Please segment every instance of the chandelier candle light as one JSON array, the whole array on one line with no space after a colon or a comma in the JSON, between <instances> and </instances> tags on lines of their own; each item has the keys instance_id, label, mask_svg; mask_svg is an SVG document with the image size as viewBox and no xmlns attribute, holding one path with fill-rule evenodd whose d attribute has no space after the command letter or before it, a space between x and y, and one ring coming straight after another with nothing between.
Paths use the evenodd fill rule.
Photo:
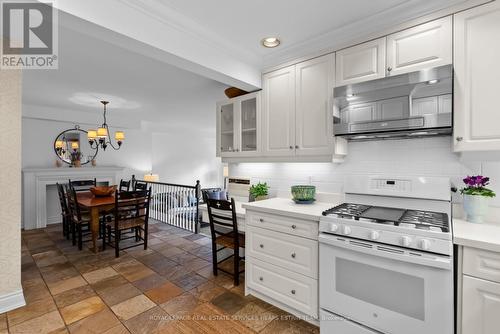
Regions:
<instances>
[{"instance_id":1,"label":"chandelier candle light","mask_svg":"<svg viewBox=\"0 0 500 334\"><path fill-rule=\"evenodd\" d=\"M116 131L115 134L116 146L112 143L109 129L108 125L106 121L106 114L107 110L106 107L109 101L100 101L103 105L103 118L104 122L97 130L93 129L89 129L87 132L88 141L92 148L96 148L101 146L104 151L109 144L114 150L119 150L125 138L125 135L123 131Z\"/></svg>"}]
</instances>

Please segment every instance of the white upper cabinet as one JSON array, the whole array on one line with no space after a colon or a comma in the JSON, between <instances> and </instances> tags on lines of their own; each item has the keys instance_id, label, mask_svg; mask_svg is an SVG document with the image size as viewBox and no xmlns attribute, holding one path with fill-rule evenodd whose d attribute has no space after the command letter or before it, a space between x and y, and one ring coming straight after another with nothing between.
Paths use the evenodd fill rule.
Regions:
<instances>
[{"instance_id":1,"label":"white upper cabinet","mask_svg":"<svg viewBox=\"0 0 500 334\"><path fill-rule=\"evenodd\" d=\"M332 107L334 80L334 67L335 59L333 53L328 55L313 59L296 65L296 140L295 147L297 155L325 155L333 153L333 130Z\"/></svg>"},{"instance_id":2,"label":"white upper cabinet","mask_svg":"<svg viewBox=\"0 0 500 334\"><path fill-rule=\"evenodd\" d=\"M261 119L260 106L261 108L260 92L256 92L217 103L217 156L226 157L242 157L255 156L260 152L261 142L261 131L260 127Z\"/></svg>"},{"instance_id":3,"label":"white upper cabinet","mask_svg":"<svg viewBox=\"0 0 500 334\"><path fill-rule=\"evenodd\" d=\"M386 38L385 37L368 42L344 49L336 52L336 79L335 86L341 86L385 77L386 43Z\"/></svg>"},{"instance_id":4,"label":"white upper cabinet","mask_svg":"<svg viewBox=\"0 0 500 334\"><path fill-rule=\"evenodd\" d=\"M295 146L295 65L294 65L263 75L263 124L264 128L263 137L263 153L267 156L288 156L294 154Z\"/></svg>"},{"instance_id":5,"label":"white upper cabinet","mask_svg":"<svg viewBox=\"0 0 500 334\"><path fill-rule=\"evenodd\" d=\"M454 144L455 151L500 150L500 113L498 105L499 98L498 79L500 75L500 68L498 64L500 57L500 3L496 1L456 14L454 20Z\"/></svg>"},{"instance_id":6,"label":"white upper cabinet","mask_svg":"<svg viewBox=\"0 0 500 334\"><path fill-rule=\"evenodd\" d=\"M452 63L452 17L451 16L433 21L387 36L387 75L396 75Z\"/></svg>"}]
</instances>

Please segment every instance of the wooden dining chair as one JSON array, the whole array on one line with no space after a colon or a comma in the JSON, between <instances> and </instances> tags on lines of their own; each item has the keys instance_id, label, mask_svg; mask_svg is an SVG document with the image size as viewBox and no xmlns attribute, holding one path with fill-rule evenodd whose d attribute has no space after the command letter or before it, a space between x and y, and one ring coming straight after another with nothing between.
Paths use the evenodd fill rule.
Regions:
<instances>
[{"instance_id":1,"label":"wooden dining chair","mask_svg":"<svg viewBox=\"0 0 500 334\"><path fill-rule=\"evenodd\" d=\"M92 179L94 180L73 180L75 181L69 180L69 184L71 188L75 190L76 192L89 191L89 190L91 187L95 187L97 185L96 178Z\"/></svg>"},{"instance_id":2,"label":"wooden dining chair","mask_svg":"<svg viewBox=\"0 0 500 334\"><path fill-rule=\"evenodd\" d=\"M118 189L120 192L123 191L129 191L130 189L131 181L125 181L122 179L121 178Z\"/></svg>"},{"instance_id":3,"label":"wooden dining chair","mask_svg":"<svg viewBox=\"0 0 500 334\"><path fill-rule=\"evenodd\" d=\"M134 191L143 191L147 190L147 186L148 186L146 182L140 181L136 181L134 184Z\"/></svg>"},{"instance_id":4,"label":"wooden dining chair","mask_svg":"<svg viewBox=\"0 0 500 334\"><path fill-rule=\"evenodd\" d=\"M64 187L62 184L56 183L61 210L62 223L63 235L64 236L68 239L70 238L71 234L70 227L71 217L68 206L67 197Z\"/></svg>"},{"instance_id":5,"label":"wooden dining chair","mask_svg":"<svg viewBox=\"0 0 500 334\"><path fill-rule=\"evenodd\" d=\"M219 270L233 276L235 286L239 286L239 275L245 271L240 271L240 261L245 259L240 254L240 248L245 248L245 238L244 234L238 232L238 226L235 208L235 203L233 198L229 201L212 199L206 198L212 241L212 246L213 272L216 277ZM218 266L221 263L233 257L234 264L233 273L226 271ZM233 254L228 256L221 260L218 260L218 253L226 248L233 249Z\"/></svg>"},{"instance_id":6,"label":"wooden dining chair","mask_svg":"<svg viewBox=\"0 0 500 334\"><path fill-rule=\"evenodd\" d=\"M68 206L71 220L70 222L73 246L78 242L78 249L82 251L83 242L87 242L92 240L91 238L87 240L83 240L83 236L91 234L90 227L90 212L81 208L78 203L77 198L77 190L71 186L67 186L67 192Z\"/></svg>"},{"instance_id":7,"label":"wooden dining chair","mask_svg":"<svg viewBox=\"0 0 500 334\"><path fill-rule=\"evenodd\" d=\"M123 192L116 191L115 196L115 205L113 217L113 221L106 223L106 227L104 231L103 244L103 250L108 245L112 246L115 250L115 257L119 257L119 251L138 246L144 245L144 249L147 249L148 235L148 229L149 209L151 194L151 188L150 190ZM135 238L135 243L120 248L120 241Z\"/></svg>"}]
</instances>

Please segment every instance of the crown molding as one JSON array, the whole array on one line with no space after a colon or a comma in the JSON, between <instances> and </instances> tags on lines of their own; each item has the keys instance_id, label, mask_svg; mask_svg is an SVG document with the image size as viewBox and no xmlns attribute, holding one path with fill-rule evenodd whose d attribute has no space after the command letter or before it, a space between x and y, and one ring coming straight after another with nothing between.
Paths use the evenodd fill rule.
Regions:
<instances>
[{"instance_id":1,"label":"crown molding","mask_svg":"<svg viewBox=\"0 0 500 334\"><path fill-rule=\"evenodd\" d=\"M264 57L263 73L268 72L329 53L375 39L430 21L462 11L494 0L456 0L452 6L444 0L429 2L425 7L417 6L416 0L410 0L400 5L365 18L358 20L337 29L321 34L310 40L295 44Z\"/></svg>"}]
</instances>

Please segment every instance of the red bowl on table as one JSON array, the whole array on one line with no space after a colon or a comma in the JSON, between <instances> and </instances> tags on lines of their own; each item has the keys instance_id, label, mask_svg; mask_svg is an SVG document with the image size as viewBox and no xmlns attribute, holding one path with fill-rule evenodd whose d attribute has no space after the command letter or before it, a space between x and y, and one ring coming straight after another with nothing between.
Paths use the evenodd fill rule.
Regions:
<instances>
[{"instance_id":1,"label":"red bowl on table","mask_svg":"<svg viewBox=\"0 0 500 334\"><path fill-rule=\"evenodd\" d=\"M100 186L92 187L89 189L92 194L96 197L106 197L110 196L114 194L117 188L117 186L115 185L113 186Z\"/></svg>"}]
</instances>

